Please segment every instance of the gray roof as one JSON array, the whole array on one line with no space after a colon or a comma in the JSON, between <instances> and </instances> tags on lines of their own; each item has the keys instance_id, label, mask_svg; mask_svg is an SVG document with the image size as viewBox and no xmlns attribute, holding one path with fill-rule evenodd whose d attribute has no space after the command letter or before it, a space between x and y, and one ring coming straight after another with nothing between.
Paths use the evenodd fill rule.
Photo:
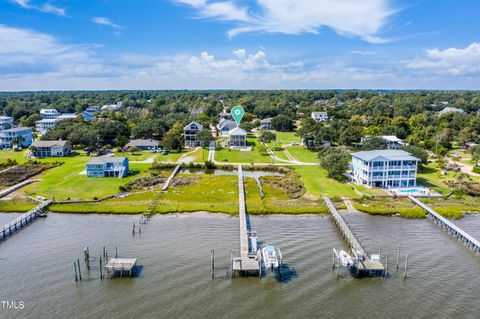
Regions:
<instances>
[{"instance_id":1,"label":"gray roof","mask_svg":"<svg viewBox=\"0 0 480 319\"><path fill-rule=\"evenodd\" d=\"M100 157L92 157L87 164L98 164L117 163L121 163L127 158L125 157L106 156L102 156Z\"/></svg>"},{"instance_id":2,"label":"gray roof","mask_svg":"<svg viewBox=\"0 0 480 319\"><path fill-rule=\"evenodd\" d=\"M230 120L226 120L222 122L220 122L218 127L220 130L224 130L225 129L230 130L238 126L237 125L235 122L235 121Z\"/></svg>"},{"instance_id":3,"label":"gray roof","mask_svg":"<svg viewBox=\"0 0 480 319\"><path fill-rule=\"evenodd\" d=\"M261 122L262 123L270 123L272 119L273 118L264 118L266 119L262 119Z\"/></svg>"},{"instance_id":4,"label":"gray roof","mask_svg":"<svg viewBox=\"0 0 480 319\"><path fill-rule=\"evenodd\" d=\"M194 121L190 123L184 127L184 130L190 130L192 125L195 125L196 126L198 130L202 130L203 129L203 125L200 124Z\"/></svg>"},{"instance_id":5,"label":"gray roof","mask_svg":"<svg viewBox=\"0 0 480 319\"><path fill-rule=\"evenodd\" d=\"M133 146L133 147L142 146L151 147L155 147L159 146L159 141L158 141L151 139L134 139L136 140L132 140L127 144L124 146L128 147Z\"/></svg>"},{"instance_id":6,"label":"gray roof","mask_svg":"<svg viewBox=\"0 0 480 319\"><path fill-rule=\"evenodd\" d=\"M420 161L420 159L414 157L409 153L402 150L374 150L370 151L365 151L353 153L352 156L360 159L366 161L370 161L378 157L382 157L388 160L396 161L401 160L409 160Z\"/></svg>"},{"instance_id":7,"label":"gray roof","mask_svg":"<svg viewBox=\"0 0 480 319\"><path fill-rule=\"evenodd\" d=\"M44 141L36 140L38 141L34 141L31 145L31 147L45 147L60 146L64 147L68 142L69 141L57 140L48 141Z\"/></svg>"},{"instance_id":8,"label":"gray roof","mask_svg":"<svg viewBox=\"0 0 480 319\"><path fill-rule=\"evenodd\" d=\"M237 127L229 131L229 136L246 136L247 134L247 132L243 129L239 127Z\"/></svg>"}]
</instances>

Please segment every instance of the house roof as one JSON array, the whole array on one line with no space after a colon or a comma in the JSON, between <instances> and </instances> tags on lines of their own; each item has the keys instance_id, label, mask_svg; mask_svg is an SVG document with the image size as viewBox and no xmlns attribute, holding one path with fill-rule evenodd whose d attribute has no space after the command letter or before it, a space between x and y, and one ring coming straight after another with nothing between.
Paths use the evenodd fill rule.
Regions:
<instances>
[{"instance_id":1,"label":"house roof","mask_svg":"<svg viewBox=\"0 0 480 319\"><path fill-rule=\"evenodd\" d=\"M197 127L195 128L199 130L203 129L203 125L200 124L194 121L190 123L184 127L184 130L187 130L192 129L192 125L195 126Z\"/></svg>"},{"instance_id":2,"label":"house roof","mask_svg":"<svg viewBox=\"0 0 480 319\"><path fill-rule=\"evenodd\" d=\"M220 111L219 116L230 116L230 113L226 112L221 112Z\"/></svg>"},{"instance_id":3,"label":"house roof","mask_svg":"<svg viewBox=\"0 0 480 319\"><path fill-rule=\"evenodd\" d=\"M379 136L385 140L392 142L402 142L402 140L395 136L388 135Z\"/></svg>"},{"instance_id":4,"label":"house roof","mask_svg":"<svg viewBox=\"0 0 480 319\"><path fill-rule=\"evenodd\" d=\"M44 141L36 140L38 141L34 141L31 145L31 147L45 147L60 146L64 147L68 142L69 141L57 140L48 141Z\"/></svg>"},{"instance_id":5,"label":"house roof","mask_svg":"<svg viewBox=\"0 0 480 319\"><path fill-rule=\"evenodd\" d=\"M262 123L270 123L272 119L273 118L264 118L266 119L262 119L261 122Z\"/></svg>"},{"instance_id":6,"label":"house roof","mask_svg":"<svg viewBox=\"0 0 480 319\"><path fill-rule=\"evenodd\" d=\"M105 156L100 156L102 157L93 157L89 160L87 164L97 164L118 163L123 163L123 162L126 158L128 161L128 158L126 157Z\"/></svg>"},{"instance_id":7,"label":"house roof","mask_svg":"<svg viewBox=\"0 0 480 319\"><path fill-rule=\"evenodd\" d=\"M31 131L31 128L25 127L15 127L17 128L12 128L5 130L1 131L6 133L9 132L19 132L28 130Z\"/></svg>"},{"instance_id":8,"label":"house roof","mask_svg":"<svg viewBox=\"0 0 480 319\"><path fill-rule=\"evenodd\" d=\"M365 151L353 153L352 156L360 159L366 161L371 161L379 157L382 157L388 160L396 161L401 160L412 160L419 161L421 160L413 156L409 153L402 150L374 150L370 151Z\"/></svg>"},{"instance_id":9,"label":"house roof","mask_svg":"<svg viewBox=\"0 0 480 319\"><path fill-rule=\"evenodd\" d=\"M159 146L159 141L158 141L151 139L136 139L131 141L125 145L125 147L129 147L131 146L136 147L140 146L155 147Z\"/></svg>"},{"instance_id":10,"label":"house roof","mask_svg":"<svg viewBox=\"0 0 480 319\"><path fill-rule=\"evenodd\" d=\"M238 126L236 124L234 121L230 120L229 120L220 121L220 122L218 126L219 129L222 130L226 129L230 130Z\"/></svg>"},{"instance_id":11,"label":"house roof","mask_svg":"<svg viewBox=\"0 0 480 319\"><path fill-rule=\"evenodd\" d=\"M65 119L76 118L76 114L74 113L65 113L60 115L59 114L58 119Z\"/></svg>"},{"instance_id":12,"label":"house roof","mask_svg":"<svg viewBox=\"0 0 480 319\"><path fill-rule=\"evenodd\" d=\"M53 108L49 109L48 108L46 109L42 109L40 110L40 114L47 113L59 113L58 110L57 110Z\"/></svg>"},{"instance_id":13,"label":"house roof","mask_svg":"<svg viewBox=\"0 0 480 319\"><path fill-rule=\"evenodd\" d=\"M464 113L464 110L462 109L457 108L453 107L446 107L442 110L438 112L441 114L443 114L453 112L460 113Z\"/></svg>"},{"instance_id":14,"label":"house roof","mask_svg":"<svg viewBox=\"0 0 480 319\"><path fill-rule=\"evenodd\" d=\"M235 128L230 130L228 133L229 136L246 136L247 134L247 132L243 129L239 127L237 127Z\"/></svg>"},{"instance_id":15,"label":"house roof","mask_svg":"<svg viewBox=\"0 0 480 319\"><path fill-rule=\"evenodd\" d=\"M323 117L328 116L327 113L328 112L312 112L312 115L315 116L321 116Z\"/></svg>"}]
</instances>

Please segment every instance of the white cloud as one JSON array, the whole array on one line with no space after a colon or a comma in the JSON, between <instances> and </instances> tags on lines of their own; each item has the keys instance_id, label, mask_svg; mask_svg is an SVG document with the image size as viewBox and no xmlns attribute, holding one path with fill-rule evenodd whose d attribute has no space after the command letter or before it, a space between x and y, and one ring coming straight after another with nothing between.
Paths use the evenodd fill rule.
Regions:
<instances>
[{"instance_id":1,"label":"white cloud","mask_svg":"<svg viewBox=\"0 0 480 319\"><path fill-rule=\"evenodd\" d=\"M466 75L480 74L480 43L475 42L465 48L449 48L444 50L434 49L426 50L426 53L424 57L418 57L407 62L407 67L411 69L427 71L439 74Z\"/></svg>"},{"instance_id":2,"label":"white cloud","mask_svg":"<svg viewBox=\"0 0 480 319\"><path fill-rule=\"evenodd\" d=\"M119 25L114 23L113 23L111 19L106 17L96 17L92 18L92 20L93 22L99 25L102 25L111 27L115 29L119 29L123 27Z\"/></svg>"},{"instance_id":3,"label":"white cloud","mask_svg":"<svg viewBox=\"0 0 480 319\"><path fill-rule=\"evenodd\" d=\"M382 28L388 22L388 18L397 11L391 7L391 0L302 0L256 0L256 6L247 8L237 6L231 1L219 1L215 2L204 0L173 0L174 2L189 5L198 11L201 18L214 18L220 20L238 22L238 26L228 31L228 35L232 37L242 33L251 32L282 33L289 34L312 33L318 33L322 27L328 27L336 31L339 35L349 37L357 37L372 43L384 43L390 41L377 36Z\"/></svg>"},{"instance_id":4,"label":"white cloud","mask_svg":"<svg viewBox=\"0 0 480 319\"><path fill-rule=\"evenodd\" d=\"M66 9L61 7L56 6L48 2L38 6L34 5L32 5L30 0L10 0L13 2L17 4L26 9L35 10L46 13L48 13L60 16L66 16Z\"/></svg>"}]
</instances>

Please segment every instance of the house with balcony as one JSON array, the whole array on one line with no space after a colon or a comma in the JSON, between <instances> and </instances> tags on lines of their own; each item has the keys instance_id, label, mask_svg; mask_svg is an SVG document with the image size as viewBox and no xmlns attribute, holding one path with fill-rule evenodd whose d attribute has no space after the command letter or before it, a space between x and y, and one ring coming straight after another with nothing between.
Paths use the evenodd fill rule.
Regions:
<instances>
[{"instance_id":1,"label":"house with balcony","mask_svg":"<svg viewBox=\"0 0 480 319\"><path fill-rule=\"evenodd\" d=\"M237 123L236 125L235 121L222 119L221 119L219 123L216 128L217 128L217 132L218 132L220 136L229 136L229 132L233 129L237 127Z\"/></svg>"},{"instance_id":2,"label":"house with balcony","mask_svg":"<svg viewBox=\"0 0 480 319\"><path fill-rule=\"evenodd\" d=\"M183 135L184 139L184 144L186 148L191 148L198 147L202 146L202 142L198 140L197 139L197 133L203 130L203 126L200 124L196 122L192 122L183 128L184 131Z\"/></svg>"},{"instance_id":3,"label":"house with balcony","mask_svg":"<svg viewBox=\"0 0 480 319\"><path fill-rule=\"evenodd\" d=\"M229 137L228 142L228 146L231 148L236 148L240 149L248 147L247 146L246 138L247 136L247 132L243 129L239 127L235 127L235 128L229 131L228 136Z\"/></svg>"},{"instance_id":4,"label":"house with balcony","mask_svg":"<svg viewBox=\"0 0 480 319\"><path fill-rule=\"evenodd\" d=\"M272 118L265 118L260 121L260 129L269 130L273 129L271 124Z\"/></svg>"},{"instance_id":5,"label":"house with balcony","mask_svg":"<svg viewBox=\"0 0 480 319\"><path fill-rule=\"evenodd\" d=\"M62 114L55 109L41 109L40 112L41 117L44 119L52 119L56 118Z\"/></svg>"},{"instance_id":6,"label":"house with balcony","mask_svg":"<svg viewBox=\"0 0 480 319\"><path fill-rule=\"evenodd\" d=\"M14 124L12 123L14 122L12 117L6 116L0 116L0 131L8 129L13 128Z\"/></svg>"},{"instance_id":7,"label":"house with balcony","mask_svg":"<svg viewBox=\"0 0 480 319\"><path fill-rule=\"evenodd\" d=\"M329 119L327 112L312 112L311 114L311 118L316 121L319 122L328 121Z\"/></svg>"},{"instance_id":8,"label":"house with balcony","mask_svg":"<svg viewBox=\"0 0 480 319\"><path fill-rule=\"evenodd\" d=\"M40 136L46 134L49 130L53 129L56 124L58 120L57 118L54 118L50 119L43 119L35 122L36 130L37 132Z\"/></svg>"},{"instance_id":9,"label":"house with balcony","mask_svg":"<svg viewBox=\"0 0 480 319\"><path fill-rule=\"evenodd\" d=\"M37 140L32 143L30 147L31 155L37 158L57 157L61 157L68 156L72 154L72 150L70 145L68 141L64 141L60 140L56 141L55 140L51 141L43 141Z\"/></svg>"},{"instance_id":10,"label":"house with balcony","mask_svg":"<svg viewBox=\"0 0 480 319\"><path fill-rule=\"evenodd\" d=\"M129 162L127 157L103 156L99 157L92 157L86 165L86 175L89 177L109 177L124 178L129 172Z\"/></svg>"},{"instance_id":11,"label":"house with balcony","mask_svg":"<svg viewBox=\"0 0 480 319\"><path fill-rule=\"evenodd\" d=\"M129 148L133 147L139 150L157 150L161 148L160 146L160 142L152 139L134 139L136 140L132 140L124 146L124 150L128 150Z\"/></svg>"},{"instance_id":12,"label":"house with balcony","mask_svg":"<svg viewBox=\"0 0 480 319\"><path fill-rule=\"evenodd\" d=\"M376 187L381 188L398 188L413 187L417 186L416 180L418 164L420 160L409 153L401 150L375 150L352 153L352 167L351 178L356 184L370 188Z\"/></svg>"},{"instance_id":13,"label":"house with balcony","mask_svg":"<svg viewBox=\"0 0 480 319\"><path fill-rule=\"evenodd\" d=\"M387 144L387 149L398 149L405 145L404 141L399 138L395 136L389 135L383 135L381 136L366 136L361 139L361 143L371 138L379 138L384 140Z\"/></svg>"},{"instance_id":14,"label":"house with balcony","mask_svg":"<svg viewBox=\"0 0 480 319\"><path fill-rule=\"evenodd\" d=\"M0 149L3 149L15 147L23 147L21 148L27 147L31 145L33 140L32 133L32 129L24 127L15 127L17 128L12 128L5 130L0 131Z\"/></svg>"}]
</instances>

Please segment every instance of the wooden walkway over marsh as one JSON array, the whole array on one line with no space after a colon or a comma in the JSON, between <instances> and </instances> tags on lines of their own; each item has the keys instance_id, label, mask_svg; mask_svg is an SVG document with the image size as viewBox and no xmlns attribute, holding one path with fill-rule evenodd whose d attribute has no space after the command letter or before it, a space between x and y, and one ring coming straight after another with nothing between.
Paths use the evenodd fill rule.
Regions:
<instances>
[{"instance_id":1,"label":"wooden walkway over marsh","mask_svg":"<svg viewBox=\"0 0 480 319\"><path fill-rule=\"evenodd\" d=\"M343 218L337 210L331 201L327 196L323 196L324 201L329 209L331 213L334 222L342 235L351 249L353 253L356 258L355 261L354 270L356 275L383 275L385 271L385 267L380 261L372 260L361 245Z\"/></svg>"},{"instance_id":2,"label":"wooden walkway over marsh","mask_svg":"<svg viewBox=\"0 0 480 319\"><path fill-rule=\"evenodd\" d=\"M453 223L436 212L431 208L422 202L418 199L412 196L407 197L414 203L425 210L432 219L446 229L455 236L461 240L469 247L473 249L474 253L480 252L480 242L462 229Z\"/></svg>"},{"instance_id":3,"label":"wooden walkway over marsh","mask_svg":"<svg viewBox=\"0 0 480 319\"><path fill-rule=\"evenodd\" d=\"M233 271L244 272L256 272L260 271L260 266L259 262L256 257L256 252L253 253L251 248L249 235L250 233L247 216L246 210L245 199L244 180L243 175L243 169L241 165L238 165L238 183L239 205L239 222L240 244L240 257L232 257L232 267Z\"/></svg>"},{"instance_id":4,"label":"wooden walkway over marsh","mask_svg":"<svg viewBox=\"0 0 480 319\"><path fill-rule=\"evenodd\" d=\"M174 169L172 173L165 182L161 189L161 191L166 191L174 177L177 175L181 168L182 164L178 164Z\"/></svg>"},{"instance_id":5,"label":"wooden walkway over marsh","mask_svg":"<svg viewBox=\"0 0 480 319\"><path fill-rule=\"evenodd\" d=\"M35 208L19 216L7 224L0 228L0 235L2 235L2 239L6 239L7 237L12 235L18 231L44 214L44 209L54 202L52 200L48 200L35 207Z\"/></svg>"}]
</instances>

